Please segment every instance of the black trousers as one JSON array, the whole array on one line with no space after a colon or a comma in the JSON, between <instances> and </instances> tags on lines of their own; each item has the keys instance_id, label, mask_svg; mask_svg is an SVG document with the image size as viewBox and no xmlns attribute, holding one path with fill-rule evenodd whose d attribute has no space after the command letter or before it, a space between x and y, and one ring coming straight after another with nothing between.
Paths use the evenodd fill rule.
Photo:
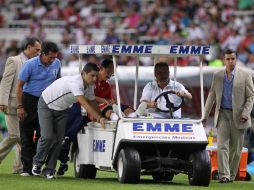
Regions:
<instances>
[{"instance_id":1,"label":"black trousers","mask_svg":"<svg viewBox=\"0 0 254 190\"><path fill-rule=\"evenodd\" d=\"M20 121L20 127L21 147L21 159L23 166L23 172L27 172L31 174L33 159L34 155L36 154L36 150L38 139L40 136L40 127L38 117L37 108L39 97L34 96L30 94L24 92L22 96L22 101L26 114L27 114L24 120L25 121Z\"/></svg>"},{"instance_id":2,"label":"black trousers","mask_svg":"<svg viewBox=\"0 0 254 190\"><path fill-rule=\"evenodd\" d=\"M81 107L79 103L74 103L72 107L69 109L68 114L68 121L66 131L64 136L69 138L69 141L63 140L61 148L61 151L58 158L61 162L62 163L67 163L68 160L69 162L69 157L68 157L70 149L70 143L76 141L76 137L79 130L88 122L88 118L84 116L82 116L81 111Z\"/></svg>"}]
</instances>

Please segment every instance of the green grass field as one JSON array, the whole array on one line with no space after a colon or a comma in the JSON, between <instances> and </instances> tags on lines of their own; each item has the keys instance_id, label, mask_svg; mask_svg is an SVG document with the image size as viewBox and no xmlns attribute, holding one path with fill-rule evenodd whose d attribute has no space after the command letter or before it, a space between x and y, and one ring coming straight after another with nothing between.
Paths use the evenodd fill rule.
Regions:
<instances>
[{"instance_id":1,"label":"green grass field","mask_svg":"<svg viewBox=\"0 0 254 190\"><path fill-rule=\"evenodd\" d=\"M216 181L211 181L210 186L208 187L200 187L190 186L188 183L187 175L180 175L175 176L172 182L167 182L155 183L150 176L142 176L140 183L135 185L129 184L119 184L117 180L117 175L113 172L108 172L98 171L96 180L88 180L78 179L74 178L73 169L73 165L70 165L69 170L64 177L59 178L52 180L48 180L44 178L32 176L33 177L24 177L17 175L12 174L12 162L14 154L13 151L2 163L0 166L0 189L3 190L68 190L105 190L136 190L134 189L143 190L180 190L184 189L193 190L197 189L200 190L204 189L219 190L231 190L235 189L252 190L254 189L254 176L252 176L252 181L246 182L247 181L236 182L228 184L221 184Z\"/></svg>"}]
</instances>

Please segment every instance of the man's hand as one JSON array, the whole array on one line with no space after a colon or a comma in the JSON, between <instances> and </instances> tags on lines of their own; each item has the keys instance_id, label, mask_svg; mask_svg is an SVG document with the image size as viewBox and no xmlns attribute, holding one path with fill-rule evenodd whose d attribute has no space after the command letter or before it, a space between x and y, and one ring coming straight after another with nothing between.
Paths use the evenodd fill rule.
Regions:
<instances>
[{"instance_id":1,"label":"man's hand","mask_svg":"<svg viewBox=\"0 0 254 190\"><path fill-rule=\"evenodd\" d=\"M207 119L203 119L202 121L203 127L207 127L206 126Z\"/></svg>"},{"instance_id":2,"label":"man's hand","mask_svg":"<svg viewBox=\"0 0 254 190\"><path fill-rule=\"evenodd\" d=\"M26 115L26 113L23 107L19 107L18 109L17 107L17 115L20 120L20 121L24 121L24 119Z\"/></svg>"},{"instance_id":3,"label":"man's hand","mask_svg":"<svg viewBox=\"0 0 254 190\"><path fill-rule=\"evenodd\" d=\"M176 95L180 97L184 97L185 96L185 92L183 91L180 91L176 92Z\"/></svg>"},{"instance_id":4,"label":"man's hand","mask_svg":"<svg viewBox=\"0 0 254 190\"><path fill-rule=\"evenodd\" d=\"M4 112L3 113L7 114L8 109L6 105L0 105L0 112Z\"/></svg>"},{"instance_id":5,"label":"man's hand","mask_svg":"<svg viewBox=\"0 0 254 190\"><path fill-rule=\"evenodd\" d=\"M157 108L157 103L153 101L149 102L147 102L147 107L150 108Z\"/></svg>"},{"instance_id":6,"label":"man's hand","mask_svg":"<svg viewBox=\"0 0 254 190\"><path fill-rule=\"evenodd\" d=\"M101 125L104 130L105 128L105 122L108 120L106 118L102 117L99 119L99 122Z\"/></svg>"},{"instance_id":7,"label":"man's hand","mask_svg":"<svg viewBox=\"0 0 254 190\"><path fill-rule=\"evenodd\" d=\"M240 122L243 123L247 122L248 118L247 116L241 115L240 118Z\"/></svg>"}]
</instances>

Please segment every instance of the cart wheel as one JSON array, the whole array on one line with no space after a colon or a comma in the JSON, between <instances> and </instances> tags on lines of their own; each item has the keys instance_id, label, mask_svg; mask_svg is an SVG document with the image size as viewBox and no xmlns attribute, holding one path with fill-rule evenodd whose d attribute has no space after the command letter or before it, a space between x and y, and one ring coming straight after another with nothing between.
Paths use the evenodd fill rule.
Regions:
<instances>
[{"instance_id":1,"label":"cart wheel","mask_svg":"<svg viewBox=\"0 0 254 190\"><path fill-rule=\"evenodd\" d=\"M208 153L206 150L202 150L194 153L190 155L189 159L191 166L191 168L188 174L189 182L190 185L203 186L209 186L210 180L211 171L210 158Z\"/></svg>"},{"instance_id":2,"label":"cart wheel","mask_svg":"<svg viewBox=\"0 0 254 190\"><path fill-rule=\"evenodd\" d=\"M74 155L74 165L75 177L78 178L91 179L95 179L96 177L97 170L94 165L86 164L80 164L80 161L78 156L78 152L76 151Z\"/></svg>"},{"instance_id":3,"label":"cart wheel","mask_svg":"<svg viewBox=\"0 0 254 190\"><path fill-rule=\"evenodd\" d=\"M246 172L245 182L246 181L251 181L252 177L249 172Z\"/></svg>"},{"instance_id":4,"label":"cart wheel","mask_svg":"<svg viewBox=\"0 0 254 190\"><path fill-rule=\"evenodd\" d=\"M117 163L117 167L118 181L121 183L138 183L140 179L141 165L140 157L139 152L135 149L128 147L124 147L119 153Z\"/></svg>"},{"instance_id":5,"label":"cart wheel","mask_svg":"<svg viewBox=\"0 0 254 190\"><path fill-rule=\"evenodd\" d=\"M174 174L170 172L163 172L165 173L161 172L157 172L157 173L152 174L153 180L157 182L162 181L172 181L174 177Z\"/></svg>"}]
</instances>

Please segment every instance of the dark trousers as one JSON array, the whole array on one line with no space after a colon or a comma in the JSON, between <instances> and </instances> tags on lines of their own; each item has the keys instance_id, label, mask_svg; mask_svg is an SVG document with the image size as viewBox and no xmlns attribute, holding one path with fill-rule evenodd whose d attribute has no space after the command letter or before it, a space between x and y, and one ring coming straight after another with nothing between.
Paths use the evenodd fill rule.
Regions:
<instances>
[{"instance_id":1,"label":"dark trousers","mask_svg":"<svg viewBox=\"0 0 254 190\"><path fill-rule=\"evenodd\" d=\"M36 153L36 148L38 140L40 136L40 127L38 117L37 108L39 97L34 96L27 93L23 93L22 97L22 101L26 114L27 114L24 120L25 121L20 121L20 127L21 147L21 159L23 166L23 171L26 172L31 173L32 165L33 161L33 157Z\"/></svg>"},{"instance_id":2,"label":"dark trousers","mask_svg":"<svg viewBox=\"0 0 254 190\"><path fill-rule=\"evenodd\" d=\"M60 159L61 163L65 163L70 160L69 159L68 155L70 150L70 142L72 142L76 140L76 136L79 130L84 126L87 121L87 118L81 115L81 107L79 103L75 103L70 109L68 113L68 121L66 129L65 136L69 138L68 140L64 139L61 147L61 151L59 157L59 161Z\"/></svg>"}]
</instances>

